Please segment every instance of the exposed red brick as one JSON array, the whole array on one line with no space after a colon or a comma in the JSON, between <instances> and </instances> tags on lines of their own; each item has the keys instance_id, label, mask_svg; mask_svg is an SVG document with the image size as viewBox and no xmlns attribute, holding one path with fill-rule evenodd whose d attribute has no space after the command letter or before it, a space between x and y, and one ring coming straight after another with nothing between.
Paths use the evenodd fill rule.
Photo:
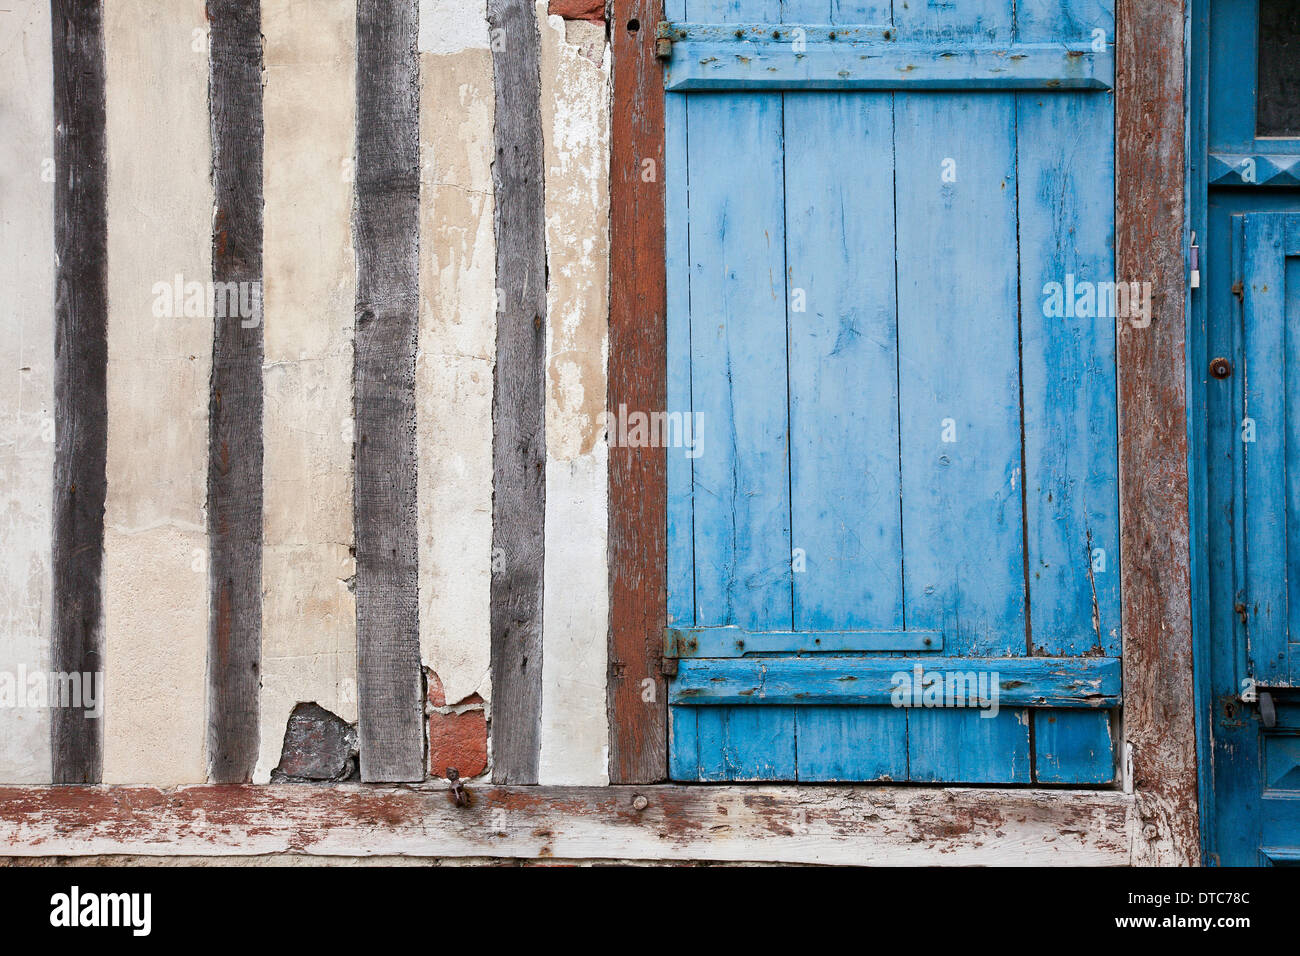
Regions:
<instances>
[{"instance_id":1,"label":"exposed red brick","mask_svg":"<svg viewBox=\"0 0 1300 956\"><path fill-rule=\"evenodd\" d=\"M485 711L478 709L459 714L449 713L434 713L429 716L430 771L437 776L444 776L448 767L454 767L462 778L469 778L483 773L487 767L487 729Z\"/></svg>"},{"instance_id":2,"label":"exposed red brick","mask_svg":"<svg viewBox=\"0 0 1300 956\"><path fill-rule=\"evenodd\" d=\"M600 23L604 23L605 13L605 5L604 0L549 0L548 13L568 19L577 19Z\"/></svg>"},{"instance_id":3,"label":"exposed red brick","mask_svg":"<svg viewBox=\"0 0 1300 956\"><path fill-rule=\"evenodd\" d=\"M441 707L446 706L445 694L443 685L437 674L431 670L427 670L427 695L429 703L435 707Z\"/></svg>"}]
</instances>

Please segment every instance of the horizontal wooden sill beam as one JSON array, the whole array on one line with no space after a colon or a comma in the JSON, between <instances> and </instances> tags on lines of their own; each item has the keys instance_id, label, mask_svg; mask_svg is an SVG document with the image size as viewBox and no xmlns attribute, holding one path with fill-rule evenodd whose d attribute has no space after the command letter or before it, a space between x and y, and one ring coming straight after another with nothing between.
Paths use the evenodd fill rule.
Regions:
<instances>
[{"instance_id":1,"label":"horizontal wooden sill beam","mask_svg":"<svg viewBox=\"0 0 1300 956\"><path fill-rule=\"evenodd\" d=\"M470 805L458 807L444 788L424 787L233 785L163 789L143 787L0 787L0 856L170 855L243 856L285 853L347 856L475 857L868 864L1016 865L1021 864L1127 865L1132 797L1116 791L1014 790L852 786L469 787Z\"/></svg>"},{"instance_id":2,"label":"horizontal wooden sill beam","mask_svg":"<svg viewBox=\"0 0 1300 956\"><path fill-rule=\"evenodd\" d=\"M956 706L988 707L995 689L998 707L1118 708L1121 691L1121 663L1119 658L1088 657L1053 658L881 657L817 656L813 657L761 657L680 660L668 701L673 705L816 704L883 706L894 704L895 687L902 688L909 706L955 706L948 694L956 694ZM938 689L932 702L923 690L933 682Z\"/></svg>"},{"instance_id":3,"label":"horizontal wooden sill beam","mask_svg":"<svg viewBox=\"0 0 1300 956\"><path fill-rule=\"evenodd\" d=\"M1111 46L1095 51L1089 41L981 46L976 41L936 37L904 38L888 27L858 27L661 23L658 43L666 61L664 76L665 90L676 92L723 90L803 89L868 90L1110 90L1114 81L1114 56Z\"/></svg>"}]
</instances>

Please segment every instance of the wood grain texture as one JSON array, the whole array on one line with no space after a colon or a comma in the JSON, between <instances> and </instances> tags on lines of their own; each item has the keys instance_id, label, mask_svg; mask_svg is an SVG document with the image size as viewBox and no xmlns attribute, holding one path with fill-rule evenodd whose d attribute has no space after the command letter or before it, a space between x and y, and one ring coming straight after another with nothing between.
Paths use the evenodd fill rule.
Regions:
<instances>
[{"instance_id":1,"label":"wood grain texture","mask_svg":"<svg viewBox=\"0 0 1300 956\"><path fill-rule=\"evenodd\" d=\"M1125 865L1130 857L1129 818L1132 798L1117 791L954 789L855 786L587 787L469 787L469 806L457 807L446 788L369 788L343 785L321 787L49 788L0 788L0 839L7 855L24 856L176 853L203 856L243 856L288 852L326 856L485 857L584 859L757 861L854 865Z\"/></svg>"},{"instance_id":2,"label":"wood grain texture","mask_svg":"<svg viewBox=\"0 0 1300 956\"><path fill-rule=\"evenodd\" d=\"M1117 5L1116 156L1116 279L1152 282L1152 318L1145 328L1121 321L1118 333L1121 594L1124 639L1125 734L1132 751L1132 779L1140 825L1134 862L1194 865L1199 859L1188 533L1189 528L1184 333L1185 274L1182 253L1184 229L1184 13L1182 0L1123 0Z\"/></svg>"},{"instance_id":3,"label":"wood grain texture","mask_svg":"<svg viewBox=\"0 0 1300 956\"><path fill-rule=\"evenodd\" d=\"M355 528L359 723L362 779L368 782L421 780L424 775L423 692L418 640L415 371L418 332L419 156L419 75L416 49L417 11L415 0L360 0L357 7L356 189L353 226L357 284L354 381L354 524Z\"/></svg>"},{"instance_id":4,"label":"wood grain texture","mask_svg":"<svg viewBox=\"0 0 1300 956\"><path fill-rule=\"evenodd\" d=\"M1001 708L1032 707L1116 707L1120 701L1120 661L1116 658L1086 657L1011 657L1007 658L939 657L911 658L862 656L846 657L816 655L809 657L779 656L682 660L670 692L670 704L740 704L742 709L763 709L765 705L844 704L890 706L896 685L912 695L911 719L924 714L954 714L954 723L963 722L969 708L986 706L991 695L997 694ZM921 688L932 683L948 701L947 708L920 707ZM980 722L991 724L1004 714L984 714ZM976 778L939 777L952 780Z\"/></svg>"},{"instance_id":5,"label":"wood grain texture","mask_svg":"<svg viewBox=\"0 0 1300 956\"><path fill-rule=\"evenodd\" d=\"M263 497L263 327L260 290L263 268L263 179L262 56L260 0L210 0L207 9L210 26L210 100L214 199L212 274L214 283L256 283L256 315L214 317L209 426L207 519L209 540L208 773L213 783L249 782L258 751L258 709L261 665Z\"/></svg>"},{"instance_id":6,"label":"wood grain texture","mask_svg":"<svg viewBox=\"0 0 1300 956\"><path fill-rule=\"evenodd\" d=\"M103 671L103 611L101 586L106 491L107 285L107 215L105 77L102 4L83 0L51 0L54 77L54 241L56 269L54 401L56 426L53 485L51 669L56 672L94 673ZM102 778L102 721L87 718L81 708L57 707L51 709L52 778L55 783L93 783Z\"/></svg>"},{"instance_id":7,"label":"wood grain texture","mask_svg":"<svg viewBox=\"0 0 1300 956\"><path fill-rule=\"evenodd\" d=\"M491 725L494 782L504 784L536 784L539 764L542 679L542 617L545 497L545 386L546 272L543 146L540 112L540 42L532 4L526 0L488 0L488 21L494 37L495 137L494 177L498 306L493 408L494 431L493 574L491 591L492 699Z\"/></svg>"},{"instance_id":8,"label":"wood grain texture","mask_svg":"<svg viewBox=\"0 0 1300 956\"><path fill-rule=\"evenodd\" d=\"M1232 278L1242 281L1242 348L1239 374L1244 392L1244 416L1256 423L1254 441L1242 442L1244 511L1238 523L1246 544L1240 594L1246 609L1244 622L1250 674L1261 686L1287 686L1291 683L1288 638L1295 609L1290 600L1289 543L1295 541L1294 506L1295 458L1288 453L1296 448L1295 419L1290 413L1292 389L1287 361L1277 359L1293 353L1288 347L1287 306L1297 293L1285 250L1294 242L1300 217L1266 213L1244 215L1241 267Z\"/></svg>"},{"instance_id":9,"label":"wood grain texture","mask_svg":"<svg viewBox=\"0 0 1300 956\"><path fill-rule=\"evenodd\" d=\"M654 57L653 25L660 19L662 7L656 0L614 0L610 32L613 60L612 132L610 178L611 280L608 376L608 409L663 410L667 399L664 167L665 109L661 67ZM609 772L611 783L647 783L665 779L667 772L667 731L666 686L661 671L662 631L666 621L667 523L666 459L663 448L614 447L609 454L609 556L611 617L607 694L610 725ZM654 698L643 700L643 681L654 681Z\"/></svg>"}]
</instances>

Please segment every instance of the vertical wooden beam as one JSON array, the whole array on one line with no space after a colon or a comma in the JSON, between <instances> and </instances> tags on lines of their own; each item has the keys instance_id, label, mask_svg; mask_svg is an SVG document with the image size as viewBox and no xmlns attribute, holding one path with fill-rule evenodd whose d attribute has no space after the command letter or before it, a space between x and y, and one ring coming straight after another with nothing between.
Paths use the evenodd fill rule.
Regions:
<instances>
[{"instance_id":1,"label":"vertical wooden beam","mask_svg":"<svg viewBox=\"0 0 1300 956\"><path fill-rule=\"evenodd\" d=\"M661 0L614 0L611 27L614 69L611 162L611 281L608 408L650 412L666 408L664 142L664 97L661 67L654 57L654 27L662 17ZM667 771L667 730L666 687L661 671L662 634L665 625L666 575L666 457L662 447L612 447L609 456L609 564L611 609L608 690L610 783L649 783L665 779ZM654 699L645 700L643 681L655 681Z\"/></svg>"},{"instance_id":2,"label":"vertical wooden beam","mask_svg":"<svg viewBox=\"0 0 1300 956\"><path fill-rule=\"evenodd\" d=\"M1116 279L1152 283L1151 324L1118 319L1119 446L1125 735L1129 747L1138 818L1133 863L1195 864L1199 857L1191 620L1185 367L1184 172L1184 9L1182 0L1121 0L1117 6L1116 66Z\"/></svg>"},{"instance_id":3,"label":"vertical wooden beam","mask_svg":"<svg viewBox=\"0 0 1300 956\"><path fill-rule=\"evenodd\" d=\"M539 764L542 674L542 620L545 490L545 389L546 271L544 217L543 143L540 116L540 40L531 0L488 0L487 11L492 40L495 99L495 159L493 164L497 247L498 324L493 404L494 433L493 574L491 591L492 689L491 726L494 781L501 784L536 784Z\"/></svg>"},{"instance_id":4,"label":"vertical wooden beam","mask_svg":"<svg viewBox=\"0 0 1300 956\"><path fill-rule=\"evenodd\" d=\"M354 522L355 526L359 729L362 779L369 782L419 781L424 777L423 692L418 638L415 370L418 331L419 157L419 86L416 0L359 0L357 7L356 118L356 177L353 227L357 284L354 380Z\"/></svg>"},{"instance_id":5,"label":"vertical wooden beam","mask_svg":"<svg viewBox=\"0 0 1300 956\"><path fill-rule=\"evenodd\" d=\"M53 672L102 673L103 611L101 586L106 489L107 285L107 217L105 77L102 8L101 0L51 0L54 75L55 251L56 255L55 412L54 503L52 541L52 668ZM55 783L96 783L102 776L102 724L78 707L53 707L51 712L52 778Z\"/></svg>"},{"instance_id":6,"label":"vertical wooden beam","mask_svg":"<svg viewBox=\"0 0 1300 956\"><path fill-rule=\"evenodd\" d=\"M263 327L261 301L263 262L263 182L262 51L259 0L209 0L210 40L210 97L214 199L212 281L256 290L254 316L215 316L209 414L208 514L210 592L208 674L208 763L210 780L219 783L249 782L258 751L258 707L261 653L262 504L263 500L262 391Z\"/></svg>"}]
</instances>

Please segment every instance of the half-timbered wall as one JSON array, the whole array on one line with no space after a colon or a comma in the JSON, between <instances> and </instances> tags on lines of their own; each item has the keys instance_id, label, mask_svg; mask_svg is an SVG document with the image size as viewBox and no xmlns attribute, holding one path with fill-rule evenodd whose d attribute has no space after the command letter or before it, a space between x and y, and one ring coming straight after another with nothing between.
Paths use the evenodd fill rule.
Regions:
<instances>
[{"instance_id":1,"label":"half-timbered wall","mask_svg":"<svg viewBox=\"0 0 1300 956\"><path fill-rule=\"evenodd\" d=\"M62 108L103 136L104 204L106 359L81 364L105 378L106 402L73 382L65 398L105 445L102 540L81 540L64 565L102 553L102 580L70 577L60 589L103 601L87 632L101 645L104 713L52 747L48 710L0 707L0 782L36 783L65 778L69 765L89 760L88 782L160 784L272 779L293 707L311 701L350 724L359 721L358 622L373 629L361 663L400 659L402 627L419 666L407 673L409 706L376 717L377 746L388 747L396 727L418 768L375 768L407 779L455 766L467 779L489 772L494 613L513 640L508 601L522 579L535 581L531 708L502 710L503 736L518 741L509 778L519 783L606 784L606 452L603 439L608 285L609 54L601 9L565 18L527 3L507 5L518 44L533 48L532 103L506 122L535 124L533 193L506 179L511 204L538 222L532 237L498 221L497 184L509 170L498 154L496 109L516 57L481 0L412 0L409 37L358 33L358 8L391 27L396 4L349 0L147 4L111 0L72 6L102 12L102 23L78 36L102 57L104 109L63 97ZM72 438L56 432L55 186L54 110L56 65L49 2L23 2L4 15L3 154L7 369L1 400L0 490L5 526L0 595L0 669L16 678L50 672L56 585L52 508L55 452ZM539 427L533 504L496 501L501 522L530 518L538 531L532 550L514 554L509 525L494 538L494 419L515 418L527 401ZM409 190L396 192L365 163L390 149L373 111L389 110L411 145ZM394 579L381 555L358 555L358 526L410 535L415 561ZM367 336L373 306L358 299L359 282L386 303L400 287L410 293L409 338L395 343L389 327ZM257 316L216 317L209 283L261 281ZM405 195L411 272L391 275L392 239L367 230L390 223ZM533 289L541 315L499 336L498 316L520 317L508 296ZM410 471L411 509L394 511L387 482L398 466ZM399 81L380 88L359 55L399 60ZM497 368L508 382L535 381L536 395L492 401ZM381 700L397 695L391 669L366 673ZM514 351L522 336L537 340L526 361ZM388 374L403 361L411 377L403 387ZM379 244L378 258L358 256L358 243ZM536 256L536 268L515 268L520 255ZM387 403L404 388L407 412ZM373 486L357 493L358 472Z\"/></svg>"},{"instance_id":2,"label":"half-timbered wall","mask_svg":"<svg viewBox=\"0 0 1300 956\"><path fill-rule=\"evenodd\" d=\"M632 413L666 409L671 383L665 218L668 184L660 0L362 0L14 0L0 15L0 330L5 338L0 407L0 833L16 853L133 853L162 839L195 856L278 852L864 862L1185 862L1197 859L1190 659L1180 271L1182 0L1099 2L1116 74L1089 135L1117 199L1091 194L1097 268L1156 284L1151 326L1101 334L1107 430L1107 537L1112 572L1100 597L1070 591L1111 665L1102 774L1051 790L1052 776L931 774L944 788L798 785L671 786L668 710L677 662L664 658L671 489L664 451L607 442ZM1033 167L1061 160L1045 127L1001 160L1019 162L1025 190L1057 181ZM1000 94L1026 124L1069 124L1073 93L1050 102L1023 91ZM23 706L58 671L90 675L81 708ZM835 149L789 129L790 149L809 153L782 188L808 188ZM741 192L756 172L740 142L706 173ZM1037 433L1028 449L1011 429L1010 457L1074 455ZM1003 236L1010 262L1063 239L1054 232L1035 245ZM453 767L474 795L460 807L444 792ZM1027 401L1046 375L1042 357L1023 370ZM846 244L885 240L859 221ZM337 782L335 788L261 786L302 779ZM1014 274L985 277L1015 296ZM124 785L119 789L43 787L50 783ZM808 268L855 268L811 255ZM1016 653L1032 657L1020 617ZM1017 520L1011 550L1030 546ZM845 508L867 507L842 487Z\"/></svg>"}]
</instances>

